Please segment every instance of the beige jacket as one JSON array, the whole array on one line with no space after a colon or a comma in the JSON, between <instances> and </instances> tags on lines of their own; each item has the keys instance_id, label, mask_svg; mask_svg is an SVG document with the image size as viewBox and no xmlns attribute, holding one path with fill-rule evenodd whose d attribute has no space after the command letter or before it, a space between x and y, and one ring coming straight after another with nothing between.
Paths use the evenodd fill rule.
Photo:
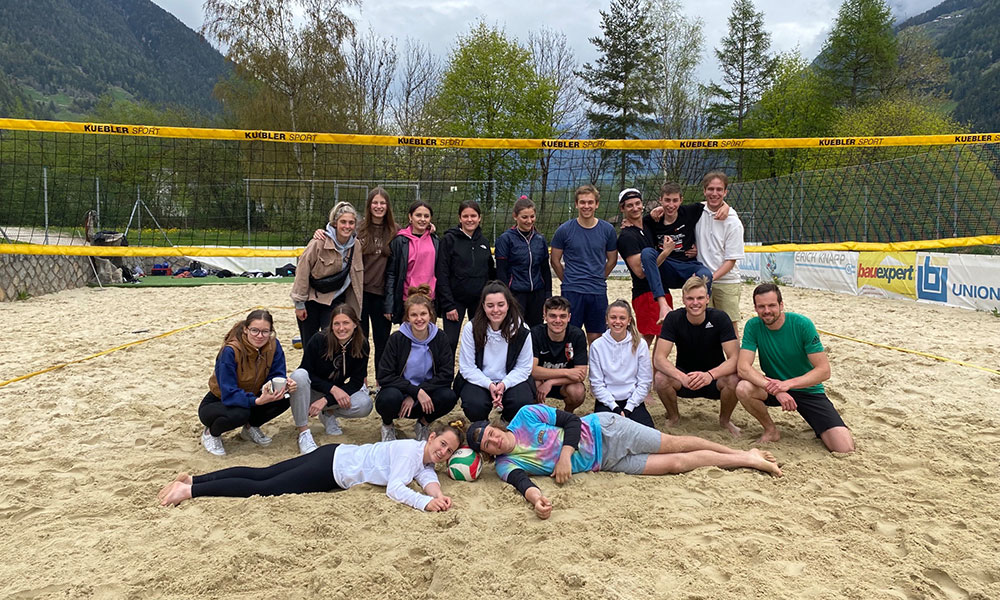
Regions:
<instances>
[{"instance_id":1,"label":"beige jacket","mask_svg":"<svg viewBox=\"0 0 1000 600\"><path fill-rule=\"evenodd\" d=\"M321 304L330 305L334 299L334 292L320 293L310 287L310 276L317 279L333 275L341 270L344 259L329 236L321 240L311 240L299 258L290 296L293 302L302 303L312 300ZM360 316L364 278L362 251L359 241L356 240L350 268L351 283L348 290L346 303L357 311Z\"/></svg>"}]
</instances>

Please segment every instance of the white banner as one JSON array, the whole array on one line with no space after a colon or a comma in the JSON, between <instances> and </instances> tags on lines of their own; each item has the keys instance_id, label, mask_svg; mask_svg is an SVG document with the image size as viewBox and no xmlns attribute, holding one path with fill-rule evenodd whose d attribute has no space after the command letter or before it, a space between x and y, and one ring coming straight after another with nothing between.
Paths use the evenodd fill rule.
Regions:
<instances>
[{"instance_id":1,"label":"white banner","mask_svg":"<svg viewBox=\"0 0 1000 600\"><path fill-rule=\"evenodd\" d=\"M954 306L986 311L1000 310L1000 258L991 256L938 254L921 252L917 254L916 294L919 301L942 303Z\"/></svg>"},{"instance_id":2,"label":"white banner","mask_svg":"<svg viewBox=\"0 0 1000 600\"><path fill-rule=\"evenodd\" d=\"M743 258L737 261L737 266L744 281L760 281L760 269L762 253L755 253L745 252ZM758 243L747 243L746 246L758 246L762 244Z\"/></svg>"},{"instance_id":3,"label":"white banner","mask_svg":"<svg viewBox=\"0 0 1000 600\"><path fill-rule=\"evenodd\" d=\"M857 295L857 279L858 253L842 251L828 252L801 252L795 252L794 277L794 284L798 287L826 290Z\"/></svg>"},{"instance_id":4,"label":"white banner","mask_svg":"<svg viewBox=\"0 0 1000 600\"><path fill-rule=\"evenodd\" d=\"M795 277L795 252L783 252L779 253L764 253L761 255L760 272L760 281L773 282L782 285L786 285L793 286L797 285Z\"/></svg>"}]
</instances>

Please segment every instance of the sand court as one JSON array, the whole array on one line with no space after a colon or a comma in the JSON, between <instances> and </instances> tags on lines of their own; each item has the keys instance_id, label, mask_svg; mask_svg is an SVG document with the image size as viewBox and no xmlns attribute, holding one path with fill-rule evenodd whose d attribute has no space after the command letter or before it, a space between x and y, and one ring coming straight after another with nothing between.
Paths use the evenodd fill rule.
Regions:
<instances>
[{"instance_id":1,"label":"sand court","mask_svg":"<svg viewBox=\"0 0 1000 600\"><path fill-rule=\"evenodd\" d=\"M296 328L286 285L249 284L192 288L73 290L0 306L4 343L0 353L0 381L209 320L222 319L0 387L0 553L0 597L21 598L399 598L503 597L508 598L899 598L986 599L1000 597L1000 374L824 335L833 371L827 391L854 433L859 452L849 456L829 455L799 415L771 411L784 437L765 448L777 455L786 476L778 480L750 470L701 469L681 476L642 477L605 473L577 475L563 487L546 478L535 479L555 505L551 520L539 521L514 489L501 482L489 466L480 481L462 484L440 476L456 507L446 513L422 513L387 499L382 488L362 486L345 493L239 499L201 498L171 509L157 507L156 492L179 471L201 472L237 465L265 466L298 453L290 412L262 427L275 443L260 449L230 433L223 435L229 456L217 459L200 448L197 411L224 334L234 321L256 306L271 307L291 371L302 355L290 346ZM806 314L823 331L959 360L1000 371L1000 319L989 313L783 287L786 310ZM740 407L733 416L744 435L735 440L718 428L716 401L680 399L682 423L670 433L693 434L744 449L752 447L761 427ZM310 423L317 443L377 441L380 421L374 413L365 419L341 422L345 435L331 439L316 420ZM610 298L630 298L628 282L612 280ZM753 316L749 286L743 289L743 320ZM658 401L649 409L661 429L665 413ZM412 436L412 421L398 421L405 435Z\"/></svg>"}]
</instances>

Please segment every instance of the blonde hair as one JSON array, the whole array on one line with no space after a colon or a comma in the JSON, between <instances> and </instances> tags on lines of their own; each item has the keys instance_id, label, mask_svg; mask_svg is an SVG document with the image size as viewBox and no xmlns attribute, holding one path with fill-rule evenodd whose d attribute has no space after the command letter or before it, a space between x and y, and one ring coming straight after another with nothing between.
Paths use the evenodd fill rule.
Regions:
<instances>
[{"instance_id":1,"label":"blonde hair","mask_svg":"<svg viewBox=\"0 0 1000 600\"><path fill-rule=\"evenodd\" d=\"M695 275L686 280L681 289L682 293L682 298L686 296L689 291L702 287L708 290L708 279L703 276Z\"/></svg>"},{"instance_id":2,"label":"blonde hair","mask_svg":"<svg viewBox=\"0 0 1000 600\"><path fill-rule=\"evenodd\" d=\"M632 337L632 353L635 354L641 339L635 324L635 320L630 306L625 300L619 299L610 304L606 313L606 319L610 312L614 308L621 308L625 310L629 319L628 324L628 331Z\"/></svg>"},{"instance_id":3,"label":"blonde hair","mask_svg":"<svg viewBox=\"0 0 1000 600\"><path fill-rule=\"evenodd\" d=\"M339 218L345 214L349 214L353 215L356 221L359 219L358 214L355 208L348 202L343 201L336 203L329 213L329 224L335 227Z\"/></svg>"}]
</instances>

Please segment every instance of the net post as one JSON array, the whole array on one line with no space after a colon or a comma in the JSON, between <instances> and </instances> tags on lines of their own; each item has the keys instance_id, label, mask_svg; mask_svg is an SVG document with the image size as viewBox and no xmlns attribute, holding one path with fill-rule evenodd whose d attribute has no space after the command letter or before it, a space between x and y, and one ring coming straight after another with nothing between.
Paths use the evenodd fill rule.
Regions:
<instances>
[{"instance_id":1,"label":"net post","mask_svg":"<svg viewBox=\"0 0 1000 600\"><path fill-rule=\"evenodd\" d=\"M47 167L43 167L43 192L44 214L44 243L49 244L49 219L48 200L47 177Z\"/></svg>"},{"instance_id":2,"label":"net post","mask_svg":"<svg viewBox=\"0 0 1000 600\"><path fill-rule=\"evenodd\" d=\"M246 205L246 215L247 237L247 245L251 247L251 223L250 200L250 183L248 178L244 178Z\"/></svg>"},{"instance_id":3,"label":"net post","mask_svg":"<svg viewBox=\"0 0 1000 600\"><path fill-rule=\"evenodd\" d=\"M96 228L100 231L100 181L99 177L95 177L95 181L96 221Z\"/></svg>"}]
</instances>

